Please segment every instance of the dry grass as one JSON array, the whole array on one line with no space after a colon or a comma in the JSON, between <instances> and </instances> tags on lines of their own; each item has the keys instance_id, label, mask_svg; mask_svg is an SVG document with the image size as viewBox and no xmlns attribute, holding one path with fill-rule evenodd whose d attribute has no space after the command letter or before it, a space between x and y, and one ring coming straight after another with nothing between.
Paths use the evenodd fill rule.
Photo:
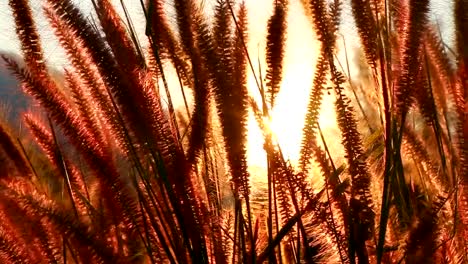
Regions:
<instances>
[{"instance_id":1,"label":"dry grass","mask_svg":"<svg viewBox=\"0 0 468 264\"><path fill-rule=\"evenodd\" d=\"M310 93L298 166L291 166L285 159L278 144L264 123L274 107L282 79L286 44L288 1L272 1L274 8L266 29L266 82L253 66L247 50L248 37L247 10L244 4L228 0L217 0L212 19L208 19L195 0L174 0L176 26L170 24L162 0L141 1L147 23L146 36L150 48L142 49L128 16L123 23L110 0L92 0L97 16L92 24L70 0L44 0L44 11L70 62L64 70L64 85L58 83L49 73L28 0L10 0L25 66L8 57L4 59L27 93L42 107L43 112L24 113L23 120L36 144L24 146L3 123L0 127L0 223L0 263L387 263L468 263L468 124L467 115L468 71L468 1L455 0L454 11L456 40L454 49L447 48L428 19L429 0L389 1L350 0L363 53L362 79L351 81L336 59L342 1L302 1L321 46ZM265 188L253 191L247 163L247 119L251 110L263 132L268 182ZM335 95L335 108L344 156L334 161L318 123L323 96L327 89ZM261 102L252 100L247 88L248 71L254 73L261 96ZM171 96L173 89L181 89L186 109L175 109ZM175 71L181 87L169 87L167 80L170 69ZM324 185L318 189L311 181L311 175L323 178ZM47 168L38 169L37 157L48 158Z\"/></svg>"}]
</instances>

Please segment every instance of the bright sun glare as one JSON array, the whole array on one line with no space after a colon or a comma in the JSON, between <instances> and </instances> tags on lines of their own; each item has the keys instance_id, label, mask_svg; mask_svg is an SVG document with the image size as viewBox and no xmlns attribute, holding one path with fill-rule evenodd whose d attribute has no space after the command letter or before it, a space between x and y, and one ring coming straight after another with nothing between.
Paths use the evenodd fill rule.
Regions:
<instances>
[{"instance_id":1,"label":"bright sun glare","mask_svg":"<svg viewBox=\"0 0 468 264\"><path fill-rule=\"evenodd\" d=\"M311 26L310 22L304 13L301 5L297 0L290 5L288 20L289 29L287 35L286 48L281 89L277 97L277 101L271 112L271 120L268 125L271 132L279 144L286 159L290 161L293 165L297 163L302 139L302 130L308 102L309 94L312 87L313 75L319 47ZM253 116L250 115L248 126L248 153L249 165L254 178L258 180L265 179L266 155L263 149L264 140L261 132ZM249 43L249 53L252 59L264 56L264 50L265 34L264 30L269 13L264 11L265 18L250 18L250 26L253 33ZM335 126L334 108L328 99L321 112L320 124L324 131ZM259 92L254 76L250 73L249 80L249 88L251 95L259 101ZM261 69L264 76L266 63L260 59L260 66L254 60L254 69Z\"/></svg>"}]
</instances>

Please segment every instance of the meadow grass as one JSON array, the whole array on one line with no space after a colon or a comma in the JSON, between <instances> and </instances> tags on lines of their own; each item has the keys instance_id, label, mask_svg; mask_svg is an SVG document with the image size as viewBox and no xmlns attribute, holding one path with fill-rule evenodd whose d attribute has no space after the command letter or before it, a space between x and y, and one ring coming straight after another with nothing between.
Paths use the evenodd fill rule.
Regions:
<instances>
[{"instance_id":1,"label":"meadow grass","mask_svg":"<svg viewBox=\"0 0 468 264\"><path fill-rule=\"evenodd\" d=\"M437 28L428 18L429 0L350 0L350 6L361 44L360 78L352 79L337 59L343 1L301 1L320 44L303 129L299 160L294 166L286 159L267 123L276 104L284 73L289 0L272 0L273 10L266 27L265 72L255 69L247 49L249 35L246 4L228 0L217 0L211 17L207 17L196 0L173 0L175 24L171 23L163 0L140 1L146 23L145 36L138 36L124 4L122 18L110 0L92 0L96 19L90 20L69 0L43 0L43 11L69 60L63 71L63 84L52 77L45 59L41 42L28 0L10 0L25 65L10 57L2 56L8 67L21 83L21 88L43 109L25 112L21 118L29 131L30 139L16 136L5 122L0 123L0 263L363 263L468 263L468 123L467 116L468 74L468 6L467 0L454 0L455 41L452 48L443 42ZM253 188L248 166L247 145L249 112L253 115L263 133L264 153L267 159L267 182L264 188ZM341 146L345 154L339 157L329 147L319 124L323 99L326 92L333 95ZM254 100L247 86L248 74L254 76L261 100ZM171 96L175 88L182 92L184 105L179 110ZM177 75L178 87L169 87L169 74ZM312 182L319 177L324 180L320 188ZM141 39L149 44L142 48Z\"/></svg>"}]
</instances>

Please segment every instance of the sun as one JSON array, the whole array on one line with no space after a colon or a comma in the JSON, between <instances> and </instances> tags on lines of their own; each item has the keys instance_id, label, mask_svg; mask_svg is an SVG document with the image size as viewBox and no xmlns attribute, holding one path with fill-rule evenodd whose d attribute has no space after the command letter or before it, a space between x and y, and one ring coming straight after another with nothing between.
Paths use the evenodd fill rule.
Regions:
<instances>
[{"instance_id":1,"label":"sun","mask_svg":"<svg viewBox=\"0 0 468 264\"><path fill-rule=\"evenodd\" d=\"M289 64L286 68L287 70L282 83L281 89L277 97L276 103L270 111L270 119L264 120L264 124L272 136L273 140L279 144L285 158L295 165L299 158L299 154L302 138L302 129L304 125L304 119L306 112L308 101L309 92L311 88L312 74L311 66ZM260 129L253 115L250 114L248 124L248 159L249 165L258 175L261 168L266 169L266 153L263 148L264 142L264 138Z\"/></svg>"},{"instance_id":2,"label":"sun","mask_svg":"<svg viewBox=\"0 0 468 264\"><path fill-rule=\"evenodd\" d=\"M306 112L308 100L308 95L310 88L310 81L306 80L312 78L310 72L307 77L303 73L291 71L283 80L281 90L277 97L277 101L270 113L270 118L264 120L264 125L271 134L274 141L278 142L285 157L287 159L294 164L297 162L302 139L302 129L304 125L304 119ZM264 139L256 120L252 115L250 115L248 125L248 136L249 160L252 165L263 166L266 162L264 156L266 155L263 149Z\"/></svg>"},{"instance_id":3,"label":"sun","mask_svg":"<svg viewBox=\"0 0 468 264\"><path fill-rule=\"evenodd\" d=\"M298 164L300 151L303 138L303 130L308 103L310 90L312 89L311 82L313 77L311 73L307 74L296 68L296 71L292 70L284 79L282 84L281 91L278 95L276 104L270 112L270 118L263 120L265 126L275 142L280 147L285 160L295 168ZM248 120L247 131L248 129L247 148L248 163L253 182L266 183L267 179L267 167L266 152L264 148L265 139L252 113ZM340 142L339 130L337 126L333 95L329 95L325 91L319 117L319 124L328 148L334 153L342 153L343 151ZM322 139L318 137L319 145L323 145Z\"/></svg>"},{"instance_id":4,"label":"sun","mask_svg":"<svg viewBox=\"0 0 468 264\"><path fill-rule=\"evenodd\" d=\"M320 49L312 29L310 22L305 14L300 3L291 3L289 14L287 20L289 27L286 39L286 47L284 59L281 89L277 97L275 105L270 110L270 119L266 122L273 137L279 144L284 155L293 165L297 163L302 139L302 130L307 107L309 94L311 90L316 59ZM250 73L248 82L249 92L260 103L260 93L257 85L261 76L265 76L266 64L264 59L265 47L261 45L264 41L261 31L256 31L255 27L264 28L257 15L251 23L256 36L252 36L249 46L249 53L250 57L259 59L253 61L256 76ZM257 171L262 169L266 170L266 154L263 148L264 139L254 117L250 115L248 123L248 162L250 167ZM263 22L267 21L267 15Z\"/></svg>"},{"instance_id":5,"label":"sun","mask_svg":"<svg viewBox=\"0 0 468 264\"><path fill-rule=\"evenodd\" d=\"M291 165L296 166L299 160L301 145L303 137L303 131L309 98L313 85L314 72L321 48L313 29L310 19L305 13L301 1L291 1L289 8L287 22L288 26L283 64L282 82L280 91L276 98L276 103L270 110L270 118L267 122L270 132L280 147L284 157ZM258 85L266 73L265 50L265 27L271 11L266 8L263 0L249 2L249 10L253 10L249 18L250 31L248 47L249 56L252 60L252 68L249 67L248 86L250 95L259 102L261 101ZM324 92L319 118L319 123L324 139L317 135L318 144L323 147L325 143L332 156L337 162L341 162L340 157L344 156L344 150L341 144L341 136L336 120L335 105L335 94ZM248 121L247 155L249 168L253 181L266 181L267 162L263 136L253 115L251 114ZM251 71L255 71L255 75Z\"/></svg>"}]
</instances>

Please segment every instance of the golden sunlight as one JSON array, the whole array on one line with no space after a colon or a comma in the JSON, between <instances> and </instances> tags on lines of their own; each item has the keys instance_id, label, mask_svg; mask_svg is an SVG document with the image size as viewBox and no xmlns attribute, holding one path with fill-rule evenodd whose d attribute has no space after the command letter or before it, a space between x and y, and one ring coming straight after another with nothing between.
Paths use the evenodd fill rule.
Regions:
<instances>
[{"instance_id":1,"label":"golden sunlight","mask_svg":"<svg viewBox=\"0 0 468 264\"><path fill-rule=\"evenodd\" d=\"M442 11L452 11L442 19L452 21L454 41L445 42L429 0L403 1L382 5L386 1L356 0L82 0L4 0L0 2L0 32L7 34L2 21L9 20L16 40L0 47L0 263L213 263L468 263L468 212L468 132L467 104L462 91L467 78L468 0L456 0ZM6 53L3 46L14 50Z\"/></svg>"},{"instance_id":2,"label":"golden sunlight","mask_svg":"<svg viewBox=\"0 0 468 264\"><path fill-rule=\"evenodd\" d=\"M271 110L271 120L268 125L271 132L279 144L286 159L295 164L298 160L302 137L302 130L313 78L314 69L319 48L318 43L314 35L311 24L304 12L300 2L292 2L289 8L288 23L288 30L285 53L282 85L275 105ZM250 38L249 47L249 53L253 61L257 77L259 68L262 72L262 76L265 76L265 62L263 57L265 53L265 47L258 44L265 43L266 34L264 30L271 10L265 12L264 7L272 4L258 2L252 5L249 22L253 34ZM249 166L254 177L259 180L265 175L266 159L263 149L264 139L252 114L248 124L248 146ZM258 87L252 73L249 77L249 88L251 95L259 101L260 96ZM334 116L325 116L325 120L334 120ZM334 114L333 108L326 113ZM260 58L260 66L256 58Z\"/></svg>"}]
</instances>

